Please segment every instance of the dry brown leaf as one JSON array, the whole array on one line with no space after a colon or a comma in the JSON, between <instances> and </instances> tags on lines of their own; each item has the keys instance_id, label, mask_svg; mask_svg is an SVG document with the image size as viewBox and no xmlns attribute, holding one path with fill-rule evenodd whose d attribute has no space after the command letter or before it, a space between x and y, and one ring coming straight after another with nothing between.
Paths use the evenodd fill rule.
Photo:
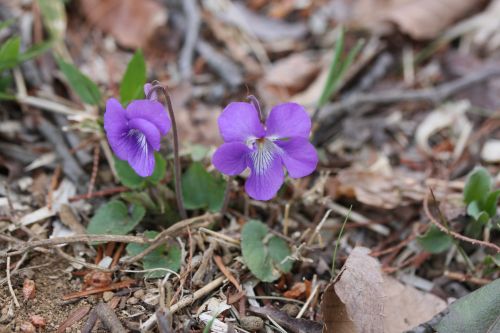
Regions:
<instances>
[{"instance_id":1,"label":"dry brown leaf","mask_svg":"<svg viewBox=\"0 0 500 333\"><path fill-rule=\"evenodd\" d=\"M417 175L404 174L396 170L392 170L388 173L366 170L359 170L356 168L341 170L335 178L330 178L327 183L327 190L330 196L334 197L355 197L358 201L371 206L387 209L392 209L400 206L407 205L413 202L423 200L425 193L425 189L417 177Z\"/></svg>"},{"instance_id":2,"label":"dry brown leaf","mask_svg":"<svg viewBox=\"0 0 500 333\"><path fill-rule=\"evenodd\" d=\"M357 247L352 251L340 273L334 282L327 287L323 296L322 307L324 326L323 333L357 333L372 332L396 333L407 330L429 320L435 315L446 308L446 302L433 295L423 293L410 286L404 285L395 279L382 274L379 262L368 254L370 249Z\"/></svg>"},{"instance_id":3,"label":"dry brown leaf","mask_svg":"<svg viewBox=\"0 0 500 333\"><path fill-rule=\"evenodd\" d=\"M338 278L326 288L323 298L322 308L324 324L324 333L384 332L383 321L383 279L379 263L376 259L369 256L370 249L358 247L351 252Z\"/></svg>"},{"instance_id":4,"label":"dry brown leaf","mask_svg":"<svg viewBox=\"0 0 500 333\"><path fill-rule=\"evenodd\" d=\"M418 40L422 40L435 38L454 22L470 13L475 9L479 7L483 1L479 0L442 0L438 1L434 0L361 0L355 6L355 21L362 26L376 30L384 30L384 23L388 22L396 24L401 31Z\"/></svg>"},{"instance_id":5,"label":"dry brown leaf","mask_svg":"<svg viewBox=\"0 0 500 333\"><path fill-rule=\"evenodd\" d=\"M384 321L386 333L396 333L403 332L430 320L433 316L442 311L447 307L446 302L432 294L422 292L411 286L402 284L397 280L389 276L384 276L384 291L385 295L384 302Z\"/></svg>"},{"instance_id":6,"label":"dry brown leaf","mask_svg":"<svg viewBox=\"0 0 500 333\"><path fill-rule=\"evenodd\" d=\"M266 73L264 80L267 86L282 87L286 89L291 93L297 93L306 87L319 71L321 63L318 61L318 57L314 54L310 52L305 52L301 53L295 53L285 58L276 61Z\"/></svg>"},{"instance_id":7,"label":"dry brown leaf","mask_svg":"<svg viewBox=\"0 0 500 333\"><path fill-rule=\"evenodd\" d=\"M129 0L81 0L82 9L87 19L101 30L112 35L122 46L133 48L139 48L144 46L157 29L161 26L165 25L167 18L166 8L153 0L143 0L139 1Z\"/></svg>"}]
</instances>

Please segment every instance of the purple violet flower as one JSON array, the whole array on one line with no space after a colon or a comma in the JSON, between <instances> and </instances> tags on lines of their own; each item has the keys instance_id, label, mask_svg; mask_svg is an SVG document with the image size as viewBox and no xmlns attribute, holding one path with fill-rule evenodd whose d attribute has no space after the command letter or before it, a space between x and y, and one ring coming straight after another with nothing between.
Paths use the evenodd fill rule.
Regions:
<instances>
[{"instance_id":1,"label":"purple violet flower","mask_svg":"<svg viewBox=\"0 0 500 333\"><path fill-rule=\"evenodd\" d=\"M108 99L104 116L104 127L110 146L117 157L122 160L126 160L138 175L144 177L151 176L154 170L155 164L154 151L159 151L161 138L167 134L171 127L171 122L163 105L154 98L133 101L124 109L117 99L112 98ZM147 84L143 87L147 95L152 86Z\"/></svg>"},{"instance_id":2,"label":"purple violet flower","mask_svg":"<svg viewBox=\"0 0 500 333\"><path fill-rule=\"evenodd\" d=\"M257 109L253 104L242 102L233 102L226 107L218 119L219 130L225 143L219 147L213 156L212 162L219 171L227 175L238 175L248 167L252 170L245 184L245 189L249 196L258 200L268 200L274 197L284 182L284 166L291 178L299 178L309 175L316 169L318 158L315 148L309 141L311 122L310 118L302 106L295 103L286 103L275 106L271 111L264 125L260 121Z\"/></svg>"}]
</instances>

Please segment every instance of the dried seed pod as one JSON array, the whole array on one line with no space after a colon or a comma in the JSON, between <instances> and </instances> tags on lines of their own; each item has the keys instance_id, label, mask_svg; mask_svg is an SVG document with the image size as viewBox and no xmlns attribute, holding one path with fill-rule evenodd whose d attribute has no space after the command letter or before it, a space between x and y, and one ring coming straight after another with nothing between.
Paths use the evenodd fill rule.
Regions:
<instances>
[{"instance_id":1,"label":"dried seed pod","mask_svg":"<svg viewBox=\"0 0 500 333\"><path fill-rule=\"evenodd\" d=\"M35 298L35 290L36 290L34 281L29 279L25 279L23 285L23 291L24 299L26 300Z\"/></svg>"},{"instance_id":2,"label":"dried seed pod","mask_svg":"<svg viewBox=\"0 0 500 333\"><path fill-rule=\"evenodd\" d=\"M44 328L46 326L46 322L45 318L39 315L32 315L30 318L32 324L36 327Z\"/></svg>"}]
</instances>

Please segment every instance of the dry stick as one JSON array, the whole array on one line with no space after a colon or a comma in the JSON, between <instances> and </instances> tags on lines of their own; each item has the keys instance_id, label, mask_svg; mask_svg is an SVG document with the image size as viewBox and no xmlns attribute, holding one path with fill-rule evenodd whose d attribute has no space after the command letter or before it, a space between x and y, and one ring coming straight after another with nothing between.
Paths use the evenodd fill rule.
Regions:
<instances>
[{"instance_id":1,"label":"dry stick","mask_svg":"<svg viewBox=\"0 0 500 333\"><path fill-rule=\"evenodd\" d=\"M15 247L19 249L11 252L5 251L0 252L0 258L4 258L18 255L37 247L49 247L69 243L92 242L120 242L127 243L148 244L152 242L144 237L120 235L74 235L76 236L58 237L50 239L45 239L36 241L16 243Z\"/></svg>"},{"instance_id":2,"label":"dry stick","mask_svg":"<svg viewBox=\"0 0 500 333\"><path fill-rule=\"evenodd\" d=\"M10 257L7 257L6 266L6 275L8 286L9 291L11 295L16 306L16 307L20 307L20 305L14 292L11 281L10 276Z\"/></svg>"},{"instance_id":3,"label":"dry stick","mask_svg":"<svg viewBox=\"0 0 500 333\"><path fill-rule=\"evenodd\" d=\"M208 225L216 218L221 214L216 213L212 214L208 213L203 215L180 221L171 226L160 233L151 241L151 245L140 253L125 260L122 263L126 265L133 263L141 259L145 256L150 253L163 244L165 240L169 237L174 237L188 228L196 228Z\"/></svg>"},{"instance_id":4,"label":"dry stick","mask_svg":"<svg viewBox=\"0 0 500 333\"><path fill-rule=\"evenodd\" d=\"M424 198L423 205L424 211L427 216L433 224L437 227L443 232L457 239L476 245L492 248L498 253L500 252L500 247L494 244L487 242L475 239L470 238L462 235L447 228L439 223L430 212L428 204L429 197L430 191Z\"/></svg>"},{"instance_id":5,"label":"dry stick","mask_svg":"<svg viewBox=\"0 0 500 333\"><path fill-rule=\"evenodd\" d=\"M455 280L462 282L468 282L479 285L486 285L493 282L489 279L480 278L464 274L460 272L444 271L444 276L450 279Z\"/></svg>"},{"instance_id":6,"label":"dry stick","mask_svg":"<svg viewBox=\"0 0 500 333\"><path fill-rule=\"evenodd\" d=\"M219 269L226 277L236 288L240 293L243 289L234 276L230 271L224 264L222 258L217 255L213 257L216 264Z\"/></svg>"},{"instance_id":7,"label":"dry stick","mask_svg":"<svg viewBox=\"0 0 500 333\"><path fill-rule=\"evenodd\" d=\"M414 90L409 90L371 93L365 94L356 94L346 99L328 106L324 110L325 115L322 118L335 113L346 110L353 110L363 104L385 104L409 101L429 101L435 103L439 103L457 92L473 85L500 75L500 68L487 68L483 70L475 72L466 76L447 83L442 84L434 88L429 88Z\"/></svg>"},{"instance_id":8,"label":"dry stick","mask_svg":"<svg viewBox=\"0 0 500 333\"><path fill-rule=\"evenodd\" d=\"M96 143L94 148L93 161L92 173L91 176L88 189L87 196L91 196L93 191L97 175L99 164L99 163L100 144Z\"/></svg>"},{"instance_id":9,"label":"dry stick","mask_svg":"<svg viewBox=\"0 0 500 333\"><path fill-rule=\"evenodd\" d=\"M147 99L150 99L152 95L156 90L160 90L164 95L166 99L167 108L169 113L170 119L172 123L173 142L174 154L174 165L175 191L177 202L178 208L182 219L187 219L187 214L183 202L181 182L181 167L179 153L179 146L177 129L175 117L173 108L170 96L165 88L158 84L152 86L151 90L147 93Z\"/></svg>"},{"instance_id":10,"label":"dry stick","mask_svg":"<svg viewBox=\"0 0 500 333\"><path fill-rule=\"evenodd\" d=\"M98 316L106 327L113 333L121 333L127 331L123 326L119 320L116 315L106 303L100 302L96 308Z\"/></svg>"},{"instance_id":11,"label":"dry stick","mask_svg":"<svg viewBox=\"0 0 500 333\"><path fill-rule=\"evenodd\" d=\"M202 288L196 291L191 295L184 297L174 304L169 309L172 314L187 306L191 304L197 300L205 296L223 284L226 279L227 278L223 275L209 283ZM141 325L141 332L147 332L153 327L156 322L156 314L154 314Z\"/></svg>"},{"instance_id":12,"label":"dry stick","mask_svg":"<svg viewBox=\"0 0 500 333\"><path fill-rule=\"evenodd\" d=\"M115 194L125 192L129 190L128 188L123 186L118 186L120 187L116 187L99 191L95 192L92 192L89 196L88 192L87 194L76 195L69 198L69 202L72 202L84 199L88 199L98 197L114 195Z\"/></svg>"},{"instance_id":13,"label":"dry stick","mask_svg":"<svg viewBox=\"0 0 500 333\"><path fill-rule=\"evenodd\" d=\"M184 44L181 51L179 61L179 67L182 77L186 79L190 78L192 73L192 65L194 52L199 33L201 22L200 17L200 13L197 4L196 0L185 0L181 2L187 23Z\"/></svg>"}]
</instances>

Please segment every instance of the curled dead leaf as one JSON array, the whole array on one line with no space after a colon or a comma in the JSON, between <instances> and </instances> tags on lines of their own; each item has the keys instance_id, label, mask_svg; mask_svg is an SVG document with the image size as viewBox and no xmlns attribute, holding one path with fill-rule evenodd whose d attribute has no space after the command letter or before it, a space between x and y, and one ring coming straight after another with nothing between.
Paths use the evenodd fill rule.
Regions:
<instances>
[{"instance_id":1,"label":"curled dead leaf","mask_svg":"<svg viewBox=\"0 0 500 333\"><path fill-rule=\"evenodd\" d=\"M443 160L451 158L457 159L462 153L468 138L472 130L472 125L466 116L466 112L470 107L470 103L466 100L446 104L428 114L427 116L418 127L415 134L415 138L417 145L421 151L430 156ZM450 152L437 152L433 150L429 144L430 137L442 130L449 128L453 135L449 138L453 145L453 151L450 157Z\"/></svg>"}]
</instances>

